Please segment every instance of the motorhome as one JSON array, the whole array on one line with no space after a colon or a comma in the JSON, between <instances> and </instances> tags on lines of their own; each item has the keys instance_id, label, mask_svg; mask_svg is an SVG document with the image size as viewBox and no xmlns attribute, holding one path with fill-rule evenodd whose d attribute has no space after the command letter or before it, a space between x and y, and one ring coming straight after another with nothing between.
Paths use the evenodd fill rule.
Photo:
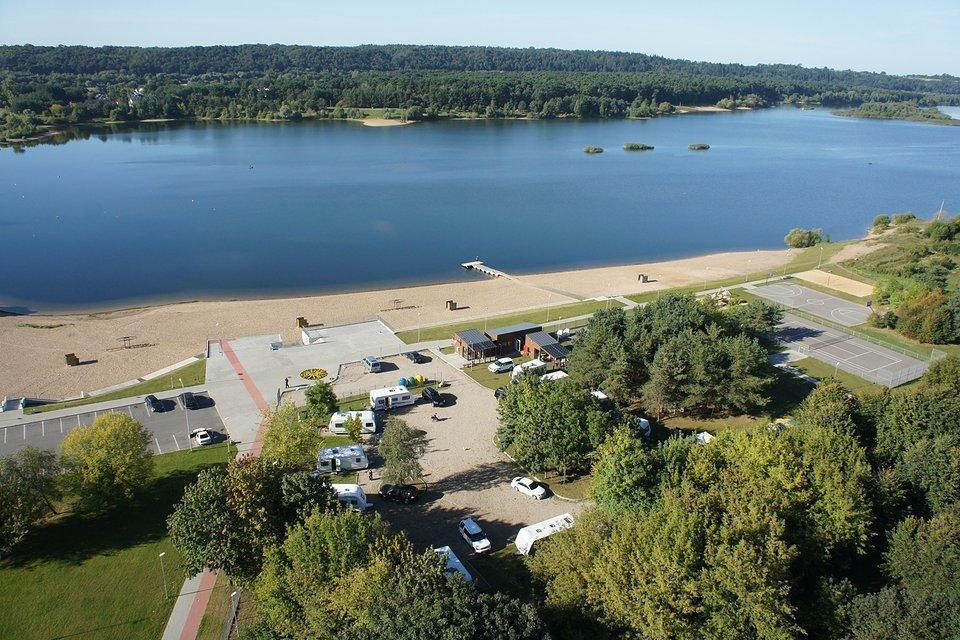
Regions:
<instances>
[{"instance_id":1,"label":"motorhome","mask_svg":"<svg viewBox=\"0 0 960 640\"><path fill-rule=\"evenodd\" d=\"M463 563L449 546L442 546L434 549L435 553L444 557L446 562L445 569L445 574L451 576L458 574L462 575L465 580L468 584L472 584L474 580L472 574L468 571Z\"/></svg>"},{"instance_id":2,"label":"motorhome","mask_svg":"<svg viewBox=\"0 0 960 640\"><path fill-rule=\"evenodd\" d=\"M346 507L354 511L364 511L374 506L368 502L364 491L358 484L332 484L331 486L337 495L338 501Z\"/></svg>"},{"instance_id":3,"label":"motorhome","mask_svg":"<svg viewBox=\"0 0 960 640\"><path fill-rule=\"evenodd\" d=\"M361 423L361 433L366 434L372 434L376 432L375 414L371 411L355 411L339 412L333 414L329 420L328 427L330 433L334 434L343 435L347 434L346 424L349 419L359 418Z\"/></svg>"},{"instance_id":4,"label":"motorhome","mask_svg":"<svg viewBox=\"0 0 960 640\"><path fill-rule=\"evenodd\" d=\"M395 408L412 405L416 402L416 397L408 390L406 386L398 386L394 387L373 390L369 393L370 405L373 410L389 410Z\"/></svg>"},{"instance_id":5,"label":"motorhome","mask_svg":"<svg viewBox=\"0 0 960 640\"><path fill-rule=\"evenodd\" d=\"M519 552L524 555L531 555L534 543L555 533L569 528L573 526L574 522L572 514L566 513L535 524L520 529L515 540L515 544Z\"/></svg>"},{"instance_id":6,"label":"motorhome","mask_svg":"<svg viewBox=\"0 0 960 640\"><path fill-rule=\"evenodd\" d=\"M366 469L369 465L369 461L361 445L357 444L351 444L323 449L318 452L317 467L318 472L334 473L344 471Z\"/></svg>"},{"instance_id":7,"label":"motorhome","mask_svg":"<svg viewBox=\"0 0 960 640\"><path fill-rule=\"evenodd\" d=\"M529 371L541 371L546 369L547 363L542 360L537 358L515 366L512 372L511 376L513 380L516 380L525 373Z\"/></svg>"}]
</instances>

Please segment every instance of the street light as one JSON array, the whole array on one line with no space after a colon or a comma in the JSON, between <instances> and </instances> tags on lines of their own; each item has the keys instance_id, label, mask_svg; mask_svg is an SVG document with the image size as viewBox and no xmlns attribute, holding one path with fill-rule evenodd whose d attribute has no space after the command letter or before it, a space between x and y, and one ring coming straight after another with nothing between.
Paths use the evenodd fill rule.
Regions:
<instances>
[{"instance_id":1,"label":"street light","mask_svg":"<svg viewBox=\"0 0 960 640\"><path fill-rule=\"evenodd\" d=\"M820 257L818 263L817 269L820 269L822 263L823 251L823 246L821 243L820 248Z\"/></svg>"},{"instance_id":2,"label":"street light","mask_svg":"<svg viewBox=\"0 0 960 640\"><path fill-rule=\"evenodd\" d=\"M191 433L189 421L189 410L185 403L183 403L181 397L181 403L183 406L186 423L187 440L189 444L191 437ZM185 388L182 379L182 378L178 378L181 386L182 392ZM192 443L189 447L192 448Z\"/></svg>"},{"instance_id":3,"label":"street light","mask_svg":"<svg viewBox=\"0 0 960 640\"><path fill-rule=\"evenodd\" d=\"M237 613L239 601L239 595L240 589L237 589L230 594L231 605L233 610L234 624L234 628L238 634L240 629L239 621L239 617Z\"/></svg>"},{"instance_id":4,"label":"street light","mask_svg":"<svg viewBox=\"0 0 960 640\"><path fill-rule=\"evenodd\" d=\"M166 579L164 560L165 552L161 552L159 555L159 559L161 567L165 597L165 599L169 599L169 592Z\"/></svg>"}]
</instances>

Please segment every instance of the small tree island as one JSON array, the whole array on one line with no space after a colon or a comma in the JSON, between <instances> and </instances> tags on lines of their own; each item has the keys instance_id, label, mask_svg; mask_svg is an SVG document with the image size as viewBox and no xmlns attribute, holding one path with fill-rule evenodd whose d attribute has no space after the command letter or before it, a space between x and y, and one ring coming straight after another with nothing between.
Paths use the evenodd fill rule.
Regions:
<instances>
[{"instance_id":1,"label":"small tree island","mask_svg":"<svg viewBox=\"0 0 960 640\"><path fill-rule=\"evenodd\" d=\"M588 146L584 148L584 153L591 154L598 154L603 153L604 149L601 147L592 146Z\"/></svg>"},{"instance_id":2,"label":"small tree island","mask_svg":"<svg viewBox=\"0 0 960 640\"><path fill-rule=\"evenodd\" d=\"M628 142L623 145L623 151L640 151L653 150L655 146L648 145L643 143L633 142Z\"/></svg>"},{"instance_id":3,"label":"small tree island","mask_svg":"<svg viewBox=\"0 0 960 640\"><path fill-rule=\"evenodd\" d=\"M706 150L710 149L710 145L703 143L697 143L688 145L688 149L694 151L699 151Z\"/></svg>"}]
</instances>

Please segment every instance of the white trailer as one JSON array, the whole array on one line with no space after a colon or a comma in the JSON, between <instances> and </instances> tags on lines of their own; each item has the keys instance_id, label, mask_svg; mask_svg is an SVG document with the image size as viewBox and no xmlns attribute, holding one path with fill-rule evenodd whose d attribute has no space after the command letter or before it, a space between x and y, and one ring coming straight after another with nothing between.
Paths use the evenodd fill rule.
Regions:
<instances>
[{"instance_id":1,"label":"white trailer","mask_svg":"<svg viewBox=\"0 0 960 640\"><path fill-rule=\"evenodd\" d=\"M566 513L535 524L520 529L515 540L515 544L519 552L524 555L531 555L534 543L555 533L572 527L574 523L572 514Z\"/></svg>"},{"instance_id":2,"label":"white trailer","mask_svg":"<svg viewBox=\"0 0 960 640\"><path fill-rule=\"evenodd\" d=\"M389 410L395 408L412 405L416 402L416 397L404 386L396 386L387 388L371 390L369 395L370 401L370 405L373 410Z\"/></svg>"},{"instance_id":3,"label":"white trailer","mask_svg":"<svg viewBox=\"0 0 960 640\"><path fill-rule=\"evenodd\" d=\"M444 571L448 576L452 576L456 574L461 574L468 584L472 584L474 580L473 576L449 546L442 546L434 549L435 553L444 557L446 562Z\"/></svg>"},{"instance_id":4,"label":"white trailer","mask_svg":"<svg viewBox=\"0 0 960 640\"><path fill-rule=\"evenodd\" d=\"M512 380L517 380L520 376L529 371L538 371L545 370L548 364L542 360L536 358L526 362L515 366L511 374Z\"/></svg>"},{"instance_id":5,"label":"white trailer","mask_svg":"<svg viewBox=\"0 0 960 640\"><path fill-rule=\"evenodd\" d=\"M358 484L332 484L331 487L336 493L339 502L349 509L356 511L364 511L374 506L368 502L364 491Z\"/></svg>"},{"instance_id":6,"label":"white trailer","mask_svg":"<svg viewBox=\"0 0 960 640\"><path fill-rule=\"evenodd\" d=\"M335 412L331 417L328 424L329 431L333 434L343 435L347 434L346 423L349 419L355 418L359 418L361 422L361 433L366 434L372 434L376 432L376 428L375 415L373 411L350 411L346 412Z\"/></svg>"},{"instance_id":7,"label":"white trailer","mask_svg":"<svg viewBox=\"0 0 960 640\"><path fill-rule=\"evenodd\" d=\"M369 465L369 461L361 445L357 444L351 444L342 446L323 449L319 451L317 461L317 471L324 473L334 473L344 471L366 469Z\"/></svg>"}]
</instances>

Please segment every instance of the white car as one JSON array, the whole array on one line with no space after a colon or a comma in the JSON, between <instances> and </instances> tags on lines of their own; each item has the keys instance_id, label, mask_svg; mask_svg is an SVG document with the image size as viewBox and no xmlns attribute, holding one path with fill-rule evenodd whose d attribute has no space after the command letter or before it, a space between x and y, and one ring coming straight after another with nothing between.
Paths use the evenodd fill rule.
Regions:
<instances>
[{"instance_id":1,"label":"white car","mask_svg":"<svg viewBox=\"0 0 960 640\"><path fill-rule=\"evenodd\" d=\"M502 373L513 370L514 366L514 361L510 358L501 358L496 360L488 365L488 370L493 373Z\"/></svg>"},{"instance_id":2,"label":"white car","mask_svg":"<svg viewBox=\"0 0 960 640\"><path fill-rule=\"evenodd\" d=\"M196 429L190 434L195 440L198 445L202 446L210 444L213 442L213 434L209 430L205 429Z\"/></svg>"},{"instance_id":3,"label":"white car","mask_svg":"<svg viewBox=\"0 0 960 640\"><path fill-rule=\"evenodd\" d=\"M511 482L511 486L523 494L534 498L540 500L546 497L547 492L544 485L528 477L514 477Z\"/></svg>"},{"instance_id":4,"label":"white car","mask_svg":"<svg viewBox=\"0 0 960 640\"><path fill-rule=\"evenodd\" d=\"M471 517L461 521L458 528L461 535L464 539L471 547L475 553L480 553L488 551L491 547L491 543L485 534L476 522Z\"/></svg>"}]
</instances>

